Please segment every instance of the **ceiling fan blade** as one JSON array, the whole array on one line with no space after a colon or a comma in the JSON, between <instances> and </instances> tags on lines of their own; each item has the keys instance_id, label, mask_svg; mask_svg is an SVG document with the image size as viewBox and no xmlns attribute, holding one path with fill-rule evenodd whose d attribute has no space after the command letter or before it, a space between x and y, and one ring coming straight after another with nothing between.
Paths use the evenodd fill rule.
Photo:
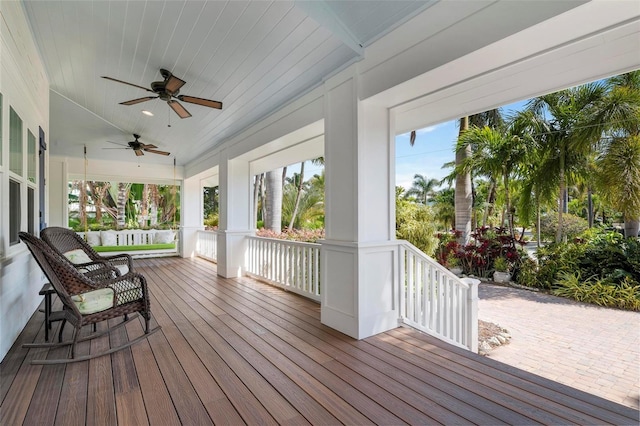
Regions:
<instances>
[{"instance_id":1,"label":"ceiling fan blade","mask_svg":"<svg viewBox=\"0 0 640 426\"><path fill-rule=\"evenodd\" d=\"M191 117L191 115L179 102L174 100L171 100L167 102L170 106L182 119L186 118Z\"/></svg>"},{"instance_id":2,"label":"ceiling fan blade","mask_svg":"<svg viewBox=\"0 0 640 426\"><path fill-rule=\"evenodd\" d=\"M151 89L141 86L131 83L120 80L106 76L102 76L102 78L120 83L128 85L139 88L146 91L154 93Z\"/></svg>"},{"instance_id":3,"label":"ceiling fan blade","mask_svg":"<svg viewBox=\"0 0 640 426\"><path fill-rule=\"evenodd\" d=\"M170 153L165 151L161 151L153 149L144 149L145 151L153 153L167 156L171 154Z\"/></svg>"},{"instance_id":4,"label":"ceiling fan blade","mask_svg":"<svg viewBox=\"0 0 640 426\"><path fill-rule=\"evenodd\" d=\"M170 75L165 84L165 90L170 93L172 94L178 91L186 82L183 80L173 75Z\"/></svg>"},{"instance_id":5,"label":"ceiling fan blade","mask_svg":"<svg viewBox=\"0 0 640 426\"><path fill-rule=\"evenodd\" d=\"M110 141L106 141L106 142L121 146L121 147L128 148L128 145L124 145L126 144ZM119 149L117 148L108 148L109 149ZM104 149L108 149L106 148L104 148Z\"/></svg>"},{"instance_id":6,"label":"ceiling fan blade","mask_svg":"<svg viewBox=\"0 0 640 426\"><path fill-rule=\"evenodd\" d=\"M138 156L143 156L144 154L142 150L138 149L136 150L134 150L137 157Z\"/></svg>"},{"instance_id":7,"label":"ceiling fan blade","mask_svg":"<svg viewBox=\"0 0 640 426\"><path fill-rule=\"evenodd\" d=\"M132 105L137 104L143 102L149 101L150 100L158 98L154 96L153 97L151 96L149 97L145 97L131 100L119 103L122 105Z\"/></svg>"},{"instance_id":8,"label":"ceiling fan blade","mask_svg":"<svg viewBox=\"0 0 640 426\"><path fill-rule=\"evenodd\" d=\"M158 147L152 144L142 144L141 142L142 148L142 149L146 149L150 148L153 149L158 148Z\"/></svg>"},{"instance_id":9,"label":"ceiling fan blade","mask_svg":"<svg viewBox=\"0 0 640 426\"><path fill-rule=\"evenodd\" d=\"M212 108L222 109L222 102L206 99L197 97L182 95L176 97L181 101L182 101Z\"/></svg>"},{"instance_id":10,"label":"ceiling fan blade","mask_svg":"<svg viewBox=\"0 0 640 426\"><path fill-rule=\"evenodd\" d=\"M117 150L130 149L128 148L124 148L126 147L120 148L104 148L104 147L101 149L106 150Z\"/></svg>"}]
</instances>

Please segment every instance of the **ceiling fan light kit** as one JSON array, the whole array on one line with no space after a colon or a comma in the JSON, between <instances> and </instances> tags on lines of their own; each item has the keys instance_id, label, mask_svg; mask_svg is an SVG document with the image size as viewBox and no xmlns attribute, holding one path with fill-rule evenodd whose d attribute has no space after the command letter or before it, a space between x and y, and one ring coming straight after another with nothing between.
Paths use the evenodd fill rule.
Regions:
<instances>
[{"instance_id":1,"label":"ceiling fan light kit","mask_svg":"<svg viewBox=\"0 0 640 426\"><path fill-rule=\"evenodd\" d=\"M183 95L179 95L179 91L187 82L175 76L169 71L165 69L159 69L164 80L152 82L148 88L121 80L106 76L102 76L102 78L141 89L156 94L156 96L149 96L122 102L119 104L129 106L155 99L160 99L168 103L172 110L182 119L187 118L192 116L189 112L179 101L216 109L222 109L222 102L191 96Z\"/></svg>"}]
</instances>

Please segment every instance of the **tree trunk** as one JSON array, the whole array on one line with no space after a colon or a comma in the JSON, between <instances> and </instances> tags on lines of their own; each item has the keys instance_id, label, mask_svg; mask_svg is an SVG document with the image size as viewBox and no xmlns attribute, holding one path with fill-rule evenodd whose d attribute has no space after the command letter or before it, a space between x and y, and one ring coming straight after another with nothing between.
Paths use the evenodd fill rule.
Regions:
<instances>
[{"instance_id":1,"label":"tree trunk","mask_svg":"<svg viewBox=\"0 0 640 426\"><path fill-rule=\"evenodd\" d=\"M540 203L537 197L536 198L536 208L537 224L536 235L537 233L536 239L537 237L537 247L540 248L541 241L541 229L540 231L541 224Z\"/></svg>"},{"instance_id":2,"label":"tree trunk","mask_svg":"<svg viewBox=\"0 0 640 426\"><path fill-rule=\"evenodd\" d=\"M305 164L304 160L301 165L299 180L294 207L294 208L289 225L288 229L293 229L296 217L298 212L302 191L303 185Z\"/></svg>"},{"instance_id":3,"label":"tree trunk","mask_svg":"<svg viewBox=\"0 0 640 426\"><path fill-rule=\"evenodd\" d=\"M253 205L253 226L257 226L258 216L258 210L260 190L262 174L254 176L254 182Z\"/></svg>"},{"instance_id":4,"label":"tree trunk","mask_svg":"<svg viewBox=\"0 0 640 426\"><path fill-rule=\"evenodd\" d=\"M266 176L267 196L266 204L267 212L267 217L265 221L265 228L273 231L277 233L281 233L282 211L282 168L279 168L273 171L267 172Z\"/></svg>"},{"instance_id":5,"label":"tree trunk","mask_svg":"<svg viewBox=\"0 0 640 426\"><path fill-rule=\"evenodd\" d=\"M148 224L149 214L148 212L149 208L149 184L144 183L143 186L142 198L140 207L140 211L139 222L142 227L146 226Z\"/></svg>"},{"instance_id":6,"label":"tree trunk","mask_svg":"<svg viewBox=\"0 0 640 426\"><path fill-rule=\"evenodd\" d=\"M594 222L594 214L593 203L592 192L591 188L587 188L587 207L588 227L592 229Z\"/></svg>"},{"instance_id":7,"label":"tree trunk","mask_svg":"<svg viewBox=\"0 0 640 426\"><path fill-rule=\"evenodd\" d=\"M485 209L484 214L482 226L488 226L486 225L492 226L492 224L488 222L490 217L493 213L494 203L495 205L496 191L496 185L495 181L492 176L490 180L488 194L487 205Z\"/></svg>"},{"instance_id":8,"label":"tree trunk","mask_svg":"<svg viewBox=\"0 0 640 426\"><path fill-rule=\"evenodd\" d=\"M639 236L640 226L640 219L629 219L625 218L624 226L625 236L627 238L637 237Z\"/></svg>"},{"instance_id":9,"label":"tree trunk","mask_svg":"<svg viewBox=\"0 0 640 426\"><path fill-rule=\"evenodd\" d=\"M126 204L128 200L130 185L129 183L118 182L117 207L117 224L118 228L124 227L126 223L126 218L125 214Z\"/></svg>"},{"instance_id":10,"label":"tree trunk","mask_svg":"<svg viewBox=\"0 0 640 426\"><path fill-rule=\"evenodd\" d=\"M455 192L455 229L461 234L458 239L458 243L465 244L469 241L471 230L472 208L472 192L471 177L469 173L461 174L456 177ZM471 156L471 146L469 145L456 151L456 166L461 165L465 160ZM460 134L467 130L469 126L468 116L460 119Z\"/></svg>"},{"instance_id":11,"label":"tree trunk","mask_svg":"<svg viewBox=\"0 0 640 426\"><path fill-rule=\"evenodd\" d=\"M565 164L565 155L564 148L562 145L560 155L560 167L559 186L558 209L558 220L556 234L556 242L559 243L563 240L563 217L565 198L566 183L564 170Z\"/></svg>"}]
</instances>

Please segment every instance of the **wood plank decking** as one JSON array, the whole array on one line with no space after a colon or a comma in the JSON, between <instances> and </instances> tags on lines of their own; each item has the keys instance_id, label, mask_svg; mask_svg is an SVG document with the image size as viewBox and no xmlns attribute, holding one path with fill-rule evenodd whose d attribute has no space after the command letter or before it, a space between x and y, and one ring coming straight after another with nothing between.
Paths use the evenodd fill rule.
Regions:
<instances>
[{"instance_id":1,"label":"wood plank decking","mask_svg":"<svg viewBox=\"0 0 640 426\"><path fill-rule=\"evenodd\" d=\"M638 424L639 412L457 348L405 327L358 341L322 325L317 303L249 279L224 279L217 276L215 265L199 259L162 258L136 261L136 268L147 277L152 296L153 321L163 328L145 341L111 355L73 364L53 366L29 365L32 358L64 356L64 350L22 349L21 343L44 340L43 314L36 312L0 367L0 425L38 424L95 425L318 424L532 424ZM142 322L135 321L108 336L80 344L79 355L116 345L142 334Z\"/></svg>"}]
</instances>

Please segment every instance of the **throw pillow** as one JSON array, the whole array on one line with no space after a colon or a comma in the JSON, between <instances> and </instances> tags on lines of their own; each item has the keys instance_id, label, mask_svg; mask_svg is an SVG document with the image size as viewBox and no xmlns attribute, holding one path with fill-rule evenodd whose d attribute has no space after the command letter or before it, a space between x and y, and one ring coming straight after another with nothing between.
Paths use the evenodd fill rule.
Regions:
<instances>
[{"instance_id":1,"label":"throw pillow","mask_svg":"<svg viewBox=\"0 0 640 426\"><path fill-rule=\"evenodd\" d=\"M82 264L92 262L92 259L81 249L76 249L64 253L64 255L71 263L76 264Z\"/></svg>"},{"instance_id":2,"label":"throw pillow","mask_svg":"<svg viewBox=\"0 0 640 426\"><path fill-rule=\"evenodd\" d=\"M105 246L116 246L117 244L117 235L115 232L111 231L101 231L100 235L101 237L102 245Z\"/></svg>"},{"instance_id":3,"label":"throw pillow","mask_svg":"<svg viewBox=\"0 0 640 426\"><path fill-rule=\"evenodd\" d=\"M88 232L86 235L86 239L88 244L93 247L93 246L97 246L101 245L101 237L99 232Z\"/></svg>"},{"instance_id":4,"label":"throw pillow","mask_svg":"<svg viewBox=\"0 0 640 426\"><path fill-rule=\"evenodd\" d=\"M175 236L175 232L173 231L159 231L155 233L153 241L154 244L168 244L174 242Z\"/></svg>"}]
</instances>

